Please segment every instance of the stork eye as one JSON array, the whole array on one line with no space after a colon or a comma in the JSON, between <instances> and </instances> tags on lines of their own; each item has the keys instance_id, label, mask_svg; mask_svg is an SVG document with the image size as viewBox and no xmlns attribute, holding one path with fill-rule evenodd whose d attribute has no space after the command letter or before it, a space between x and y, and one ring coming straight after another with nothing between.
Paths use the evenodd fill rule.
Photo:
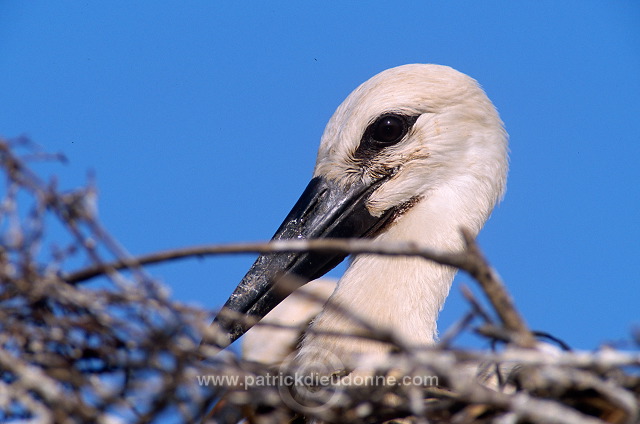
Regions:
<instances>
[{"instance_id":1,"label":"stork eye","mask_svg":"<svg viewBox=\"0 0 640 424\"><path fill-rule=\"evenodd\" d=\"M374 124L371 136L374 141L385 144L392 144L396 143L406 135L408 128L405 118L403 116L393 115L384 115L377 120Z\"/></svg>"},{"instance_id":2,"label":"stork eye","mask_svg":"<svg viewBox=\"0 0 640 424\"><path fill-rule=\"evenodd\" d=\"M368 126L362 136L360 143L353 154L355 159L363 160L365 164L369 163L374 157L388 147L393 145L402 140L417 121L420 115L411 115L409 116L391 112L388 112L381 115L373 122Z\"/></svg>"}]
</instances>

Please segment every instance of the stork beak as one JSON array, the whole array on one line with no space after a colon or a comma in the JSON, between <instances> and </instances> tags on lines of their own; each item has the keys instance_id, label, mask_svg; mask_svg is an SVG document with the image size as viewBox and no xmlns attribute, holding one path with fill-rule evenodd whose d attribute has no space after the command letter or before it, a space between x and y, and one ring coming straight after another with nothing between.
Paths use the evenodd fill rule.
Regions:
<instances>
[{"instance_id":1,"label":"stork beak","mask_svg":"<svg viewBox=\"0 0 640 424\"><path fill-rule=\"evenodd\" d=\"M290 281L298 282L298 287L320 277L338 265L346 256L345 254L320 252L304 252L300 253L272 253L260 255L256 261L225 304L223 310L214 320L214 325L218 325L229 335L229 344L244 334L251 326L250 322L257 322L289 295L296 287L291 287ZM310 182L298 201L274 235L272 240L335 238L359 238L373 236L391 217L394 211L388 210L378 217L372 216L367 209L366 204L372 192L390 177L385 177L369 185L362 183L356 183L346 188L322 177L315 177ZM237 319L244 316L252 319ZM285 280L287 284L276 284Z\"/></svg>"}]
</instances>

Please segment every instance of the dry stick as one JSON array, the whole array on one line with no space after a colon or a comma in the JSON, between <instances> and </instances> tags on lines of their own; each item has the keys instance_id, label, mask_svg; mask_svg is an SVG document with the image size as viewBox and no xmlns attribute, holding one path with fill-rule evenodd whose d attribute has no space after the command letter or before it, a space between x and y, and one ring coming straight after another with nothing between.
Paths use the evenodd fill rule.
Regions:
<instances>
[{"instance_id":1,"label":"dry stick","mask_svg":"<svg viewBox=\"0 0 640 424\"><path fill-rule=\"evenodd\" d=\"M0 367L5 370L9 370L15 375L16 379L15 384L19 391L16 393L24 393L33 392L44 399L47 405L51 405L51 412L54 414L67 413L70 411L78 412L85 419L90 419L96 412L78 397L69 398L61 387L61 383L55 379L47 375L41 368L28 363L10 354L3 349L0 349Z\"/></svg>"},{"instance_id":2,"label":"dry stick","mask_svg":"<svg viewBox=\"0 0 640 424\"><path fill-rule=\"evenodd\" d=\"M457 321L450 327L447 330L442 336L437 346L442 349L446 349L450 348L453 341L456 338L464 331L468 328L473 320L477 316L473 311L468 311L463 317Z\"/></svg>"},{"instance_id":3,"label":"dry stick","mask_svg":"<svg viewBox=\"0 0 640 424\"><path fill-rule=\"evenodd\" d=\"M248 253L264 253L304 252L308 251L347 254L374 254L398 256L416 256L431 260L441 264L464 269L469 264L464 253L441 253L431 249L420 247L415 243L410 242L390 243L382 243L371 240L351 239L315 239L311 240L282 240L267 242L237 243L225 245L199 246L167 250L144 255L124 261L118 260L104 265L100 264L91 266L63 276L64 280L71 284L76 284L103 275L107 269L114 269L119 270L127 268L133 263L140 265L146 265L192 257L202 257L210 255Z\"/></svg>"},{"instance_id":4,"label":"dry stick","mask_svg":"<svg viewBox=\"0 0 640 424\"><path fill-rule=\"evenodd\" d=\"M492 324L493 322L492 318L475 297L467 285L462 285L461 290L463 297L471 304L473 313L479 316L487 323Z\"/></svg>"},{"instance_id":5,"label":"dry stick","mask_svg":"<svg viewBox=\"0 0 640 424\"><path fill-rule=\"evenodd\" d=\"M167 250L139 256L125 260L118 260L105 264L98 264L61 276L65 281L71 284L77 284L102 275L109 269L121 270L134 265L147 265L192 257L202 257L211 255L249 253L283 253L312 251L317 252L349 254L374 254L394 256L417 256L440 264L459 268L471 274L476 273L477 263L465 252L446 253L423 247L413 242L382 243L377 241L358 239L314 239L310 240L282 240L266 242L238 243L224 245L198 246Z\"/></svg>"},{"instance_id":6,"label":"dry stick","mask_svg":"<svg viewBox=\"0 0 640 424\"><path fill-rule=\"evenodd\" d=\"M497 313L502 323L507 329L515 333L514 341L521 347L528 348L533 348L536 343L535 338L527 326L524 320L516 309L514 303L500 279L488 263L480 251L471 234L468 230L462 228L461 231L465 241L468 257L472 264L469 268L463 268L473 276L482 288Z\"/></svg>"},{"instance_id":7,"label":"dry stick","mask_svg":"<svg viewBox=\"0 0 640 424\"><path fill-rule=\"evenodd\" d=\"M90 229L95 237L100 241L117 256L121 258L118 262L123 263L125 268L129 268L140 277L145 277L136 261L128 259L128 254L104 231L84 204L86 192L79 193L61 194L56 191L54 186L45 183L11 151L9 144L0 139L0 167L5 169L9 177L22 188L27 190L40 200L43 205L54 212L81 246L86 250L88 255L102 270L101 274L107 275L117 282L116 270L99 258L97 250L88 242L89 238L83 235L77 223L84 222ZM148 278L140 278L144 280Z\"/></svg>"},{"instance_id":8,"label":"dry stick","mask_svg":"<svg viewBox=\"0 0 640 424\"><path fill-rule=\"evenodd\" d=\"M349 239L285 240L257 243L242 243L213 246L201 246L163 251L125 260L118 260L104 265L98 264L63 276L64 280L71 284L77 284L104 274L108 270L129 268L133 263L139 266L191 257L201 257L206 255L240 253L273 253L310 251L349 254L376 254L398 256L418 256L444 265L451 266L464 270L476 279L492 304L505 327L516 334L516 342L522 347L534 347L535 339L515 307L503 284L484 258L469 232L465 229L461 229L467 248L463 252L445 253L422 247L412 242L382 243L371 240Z\"/></svg>"}]
</instances>

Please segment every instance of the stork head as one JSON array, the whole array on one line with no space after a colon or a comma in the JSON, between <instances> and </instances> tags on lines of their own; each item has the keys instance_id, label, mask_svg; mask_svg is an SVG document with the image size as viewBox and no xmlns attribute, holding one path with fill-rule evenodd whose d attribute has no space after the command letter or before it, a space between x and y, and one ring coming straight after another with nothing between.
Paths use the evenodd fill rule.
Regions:
<instances>
[{"instance_id":1,"label":"stork head","mask_svg":"<svg viewBox=\"0 0 640 424\"><path fill-rule=\"evenodd\" d=\"M384 233L408 211L418 204L430 201L432 193L445 189L452 204L468 218L466 225L477 233L504 192L508 165L507 150L507 135L497 112L483 91L473 79L448 67L436 65L412 64L386 70L368 80L349 95L332 116L322 137L313 178L300 198L273 237L277 239L374 237ZM224 306L237 313L261 318L288 295L276 287L277 279L290 274L303 284L323 275L343 260L345 255L322 253L283 253L261 255ZM219 314L216 320L234 341L248 330L248 326Z\"/></svg>"}]
</instances>

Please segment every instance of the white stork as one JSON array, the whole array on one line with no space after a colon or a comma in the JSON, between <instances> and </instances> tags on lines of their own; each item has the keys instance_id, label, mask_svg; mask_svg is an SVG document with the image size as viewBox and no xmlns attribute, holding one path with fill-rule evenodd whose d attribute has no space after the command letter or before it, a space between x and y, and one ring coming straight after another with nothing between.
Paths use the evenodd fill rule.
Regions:
<instances>
[{"instance_id":1,"label":"white stork","mask_svg":"<svg viewBox=\"0 0 640 424\"><path fill-rule=\"evenodd\" d=\"M477 234L504 193L508 166L508 138L496 109L475 80L449 67L430 64L410 64L386 70L368 80L349 95L332 116L323 134L312 180L273 238L277 239L366 237L382 241L411 241L442 251L457 251L464 247L459 228L464 227ZM313 320L299 348L298 358L305 362L327 361L330 354L344 359L363 354L387 352L391 347L383 343L334 335L363 332L360 323L349 315L350 311L373 326L390 330L407 345L430 345L435 341L437 316L449 291L456 270L417 258L363 255L354 258L329 300L336 308L327 307ZM341 255L322 253L261 254L224 306L236 312L261 318L286 297L273 287L279 276L292 275L305 282L319 278L345 258ZM215 321L228 333L230 343L247 331L248 326L220 315Z\"/></svg>"}]
</instances>

